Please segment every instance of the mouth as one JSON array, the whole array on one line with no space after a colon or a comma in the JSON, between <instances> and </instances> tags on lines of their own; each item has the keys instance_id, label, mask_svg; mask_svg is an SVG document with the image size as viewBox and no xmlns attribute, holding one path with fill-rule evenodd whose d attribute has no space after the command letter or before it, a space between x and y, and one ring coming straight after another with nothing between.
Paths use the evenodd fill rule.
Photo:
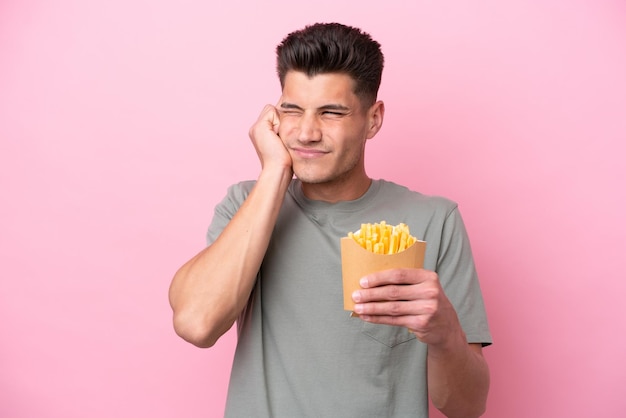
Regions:
<instances>
[{"instance_id":1,"label":"mouth","mask_svg":"<svg viewBox=\"0 0 626 418\"><path fill-rule=\"evenodd\" d=\"M307 148L292 148L292 152L298 157L304 159L313 159L320 158L328 154L328 151L321 150L317 149Z\"/></svg>"}]
</instances>

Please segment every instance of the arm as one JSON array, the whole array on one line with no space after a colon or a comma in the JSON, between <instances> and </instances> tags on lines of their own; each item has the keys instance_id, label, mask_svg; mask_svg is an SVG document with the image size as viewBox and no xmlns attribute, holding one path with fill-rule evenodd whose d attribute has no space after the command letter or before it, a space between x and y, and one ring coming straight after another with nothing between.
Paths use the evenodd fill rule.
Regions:
<instances>
[{"instance_id":1,"label":"arm","mask_svg":"<svg viewBox=\"0 0 626 418\"><path fill-rule=\"evenodd\" d=\"M352 296L356 303L355 311L363 320L374 323L404 326L413 332L419 340L428 345L428 381L429 393L434 405L448 417L478 417L484 413L489 386L489 373L487 364L482 355L482 350L480 344L468 344L454 308L444 293L436 273L421 269L399 269L378 272L368 275L361 280L362 289L355 292Z\"/></svg>"},{"instance_id":2,"label":"arm","mask_svg":"<svg viewBox=\"0 0 626 418\"><path fill-rule=\"evenodd\" d=\"M243 204L215 242L191 259L178 270L172 281L169 292L170 303L173 310L175 331L185 340L199 347L210 347L231 327L245 306L252 290L285 194L292 176L291 159L278 134L279 118L275 108L267 105L249 134L261 161L262 169L256 184Z\"/></svg>"},{"instance_id":3,"label":"arm","mask_svg":"<svg viewBox=\"0 0 626 418\"><path fill-rule=\"evenodd\" d=\"M430 395L434 405L448 417L480 417L485 411L490 379L488 367L482 353L482 344L471 344L463 343L456 348L446 352L430 346L428 354L428 384Z\"/></svg>"}]
</instances>

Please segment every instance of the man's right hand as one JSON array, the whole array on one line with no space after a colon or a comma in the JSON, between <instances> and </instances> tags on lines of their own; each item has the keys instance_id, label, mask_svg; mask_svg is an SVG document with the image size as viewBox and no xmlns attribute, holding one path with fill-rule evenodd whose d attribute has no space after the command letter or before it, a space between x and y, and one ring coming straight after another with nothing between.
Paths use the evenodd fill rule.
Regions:
<instances>
[{"instance_id":1,"label":"man's right hand","mask_svg":"<svg viewBox=\"0 0 626 418\"><path fill-rule=\"evenodd\" d=\"M245 200L229 221L216 240L182 266L175 275L170 286L169 296L174 315L174 326L177 333L187 341L200 347L210 347L231 327L247 304L254 285L287 190L293 175L292 160L288 151L278 134L278 128L280 123L278 111L274 106L266 105L257 121L250 129L249 134L263 167L256 183Z\"/></svg>"},{"instance_id":2,"label":"man's right hand","mask_svg":"<svg viewBox=\"0 0 626 418\"><path fill-rule=\"evenodd\" d=\"M280 122L279 114L275 106L267 104L264 108L255 124L249 129L249 135L259 157L263 169L273 166L292 170L292 161L288 151L278 134Z\"/></svg>"}]
</instances>

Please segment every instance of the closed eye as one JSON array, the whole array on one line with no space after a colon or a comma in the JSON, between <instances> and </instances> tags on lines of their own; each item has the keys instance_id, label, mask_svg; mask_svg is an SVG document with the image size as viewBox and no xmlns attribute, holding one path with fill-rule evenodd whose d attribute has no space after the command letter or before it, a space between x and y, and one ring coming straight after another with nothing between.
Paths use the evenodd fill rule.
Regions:
<instances>
[{"instance_id":1,"label":"closed eye","mask_svg":"<svg viewBox=\"0 0 626 418\"><path fill-rule=\"evenodd\" d=\"M325 115L335 117L340 117L344 116L349 113L349 108L340 104L329 104L324 106L323 106L318 109L321 115Z\"/></svg>"},{"instance_id":2,"label":"closed eye","mask_svg":"<svg viewBox=\"0 0 626 418\"><path fill-rule=\"evenodd\" d=\"M299 114L303 112L302 108L294 104L288 103L283 103L280 105L279 112L281 113L291 115L295 114Z\"/></svg>"}]
</instances>

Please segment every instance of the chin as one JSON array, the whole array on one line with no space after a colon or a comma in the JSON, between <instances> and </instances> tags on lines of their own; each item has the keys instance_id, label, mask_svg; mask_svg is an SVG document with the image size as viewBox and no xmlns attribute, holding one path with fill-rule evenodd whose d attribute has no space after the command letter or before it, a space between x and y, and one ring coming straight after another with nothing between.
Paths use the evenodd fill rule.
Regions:
<instances>
[{"instance_id":1,"label":"chin","mask_svg":"<svg viewBox=\"0 0 626 418\"><path fill-rule=\"evenodd\" d=\"M294 170L295 177L296 177L303 183L312 184L316 184L328 182L330 179L326 176L320 174L298 171Z\"/></svg>"},{"instance_id":2,"label":"chin","mask_svg":"<svg viewBox=\"0 0 626 418\"><path fill-rule=\"evenodd\" d=\"M302 183L311 184L319 184L342 183L354 177L354 172L351 170L344 171L336 170L320 170L312 169L318 167L303 167L294 166L294 174Z\"/></svg>"},{"instance_id":3,"label":"chin","mask_svg":"<svg viewBox=\"0 0 626 418\"><path fill-rule=\"evenodd\" d=\"M298 179L303 183L310 184L314 184L323 183L324 181L325 180L321 179L311 176L301 175L295 174L295 177Z\"/></svg>"}]
</instances>

